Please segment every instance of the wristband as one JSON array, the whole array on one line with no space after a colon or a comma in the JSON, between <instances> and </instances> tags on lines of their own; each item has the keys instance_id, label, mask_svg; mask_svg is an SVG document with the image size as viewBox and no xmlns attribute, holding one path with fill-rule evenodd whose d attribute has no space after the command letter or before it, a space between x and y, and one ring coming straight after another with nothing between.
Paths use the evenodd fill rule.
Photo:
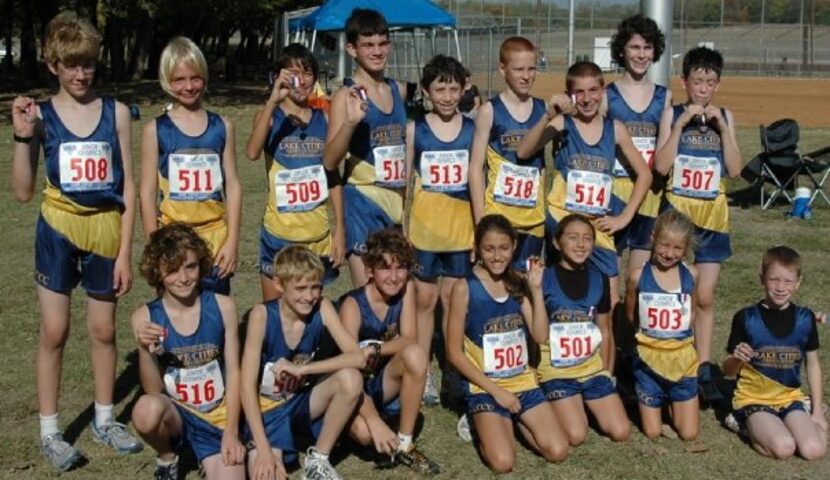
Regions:
<instances>
[{"instance_id":1,"label":"wristband","mask_svg":"<svg viewBox=\"0 0 830 480\"><path fill-rule=\"evenodd\" d=\"M13 141L17 143L30 144L34 137L33 135L27 137L16 135L18 134L13 134Z\"/></svg>"},{"instance_id":2,"label":"wristband","mask_svg":"<svg viewBox=\"0 0 830 480\"><path fill-rule=\"evenodd\" d=\"M332 170L324 167L327 183L329 189L344 185L344 181L340 173L339 168Z\"/></svg>"}]
</instances>

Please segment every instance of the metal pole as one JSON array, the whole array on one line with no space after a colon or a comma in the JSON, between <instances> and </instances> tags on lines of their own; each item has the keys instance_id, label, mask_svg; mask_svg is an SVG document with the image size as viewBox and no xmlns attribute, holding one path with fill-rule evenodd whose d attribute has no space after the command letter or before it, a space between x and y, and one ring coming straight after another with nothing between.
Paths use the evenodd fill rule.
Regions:
<instances>
[{"instance_id":1,"label":"metal pole","mask_svg":"<svg viewBox=\"0 0 830 480\"><path fill-rule=\"evenodd\" d=\"M542 0L537 0L536 11L535 26L536 24L536 46L537 50L541 50L541 35L542 37L541 22Z\"/></svg>"},{"instance_id":2,"label":"metal pole","mask_svg":"<svg viewBox=\"0 0 830 480\"><path fill-rule=\"evenodd\" d=\"M574 51L573 44L574 40L575 18L575 0L570 0L569 5L569 17L568 40L568 66L572 65L574 62Z\"/></svg>"},{"instance_id":3,"label":"metal pole","mask_svg":"<svg viewBox=\"0 0 830 480\"><path fill-rule=\"evenodd\" d=\"M761 9L761 25L760 29L761 31L761 35L759 39L759 48L760 46L759 57L758 74L761 75L761 67L762 63L764 49L765 29L765 6L766 0L762 0Z\"/></svg>"},{"instance_id":4,"label":"metal pole","mask_svg":"<svg viewBox=\"0 0 830 480\"><path fill-rule=\"evenodd\" d=\"M805 20L804 13L805 15L805 0L801 0L800 11L800 15L799 19L802 36L802 60L801 64L799 68L799 74L801 74L802 70L806 70L808 60L807 56L808 44L808 39L807 32L804 20Z\"/></svg>"},{"instance_id":5,"label":"metal pole","mask_svg":"<svg viewBox=\"0 0 830 480\"><path fill-rule=\"evenodd\" d=\"M719 40L719 44L717 47L723 54L723 42L724 20L724 0L720 0L720 23Z\"/></svg>"},{"instance_id":6,"label":"metal pole","mask_svg":"<svg viewBox=\"0 0 830 480\"><path fill-rule=\"evenodd\" d=\"M667 40L663 54L658 62L654 63L649 70L649 76L652 81L658 84L666 86L670 86L670 80L672 56L672 47L671 43L672 33L672 15L673 9L672 0L643 0L641 4L642 10L645 15L655 20Z\"/></svg>"},{"instance_id":7,"label":"metal pole","mask_svg":"<svg viewBox=\"0 0 830 480\"><path fill-rule=\"evenodd\" d=\"M488 30L488 46L487 83L488 98L492 96L492 81L493 69L490 64L493 60L493 30L491 26Z\"/></svg>"},{"instance_id":8,"label":"metal pole","mask_svg":"<svg viewBox=\"0 0 830 480\"><path fill-rule=\"evenodd\" d=\"M339 52L338 63L338 77L340 82L342 82L346 75L346 48L346 44L345 31L339 32L338 39L338 48Z\"/></svg>"}]
</instances>

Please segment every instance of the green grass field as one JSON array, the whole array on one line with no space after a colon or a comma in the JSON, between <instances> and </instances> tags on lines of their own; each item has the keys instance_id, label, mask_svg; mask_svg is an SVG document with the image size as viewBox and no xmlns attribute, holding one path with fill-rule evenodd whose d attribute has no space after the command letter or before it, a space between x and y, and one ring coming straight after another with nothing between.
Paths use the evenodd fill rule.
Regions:
<instances>
[{"instance_id":1,"label":"green grass field","mask_svg":"<svg viewBox=\"0 0 830 480\"><path fill-rule=\"evenodd\" d=\"M0 248L5 281L0 282L0 393L0 478L51 478L56 476L41 458L39 451L34 361L39 324L38 309L33 278L33 233L41 197L27 204L16 203L6 187L0 191L0 206L6 213L0 220ZM801 460L773 461L762 458L736 436L720 426L711 410L703 411L701 439L710 447L707 453L687 454L681 441L666 439L651 443L635 429L629 442L617 445L592 432L585 445L573 450L563 465L550 466L519 444L514 478L679 479L830 479L830 455L823 461L809 463ZM724 266L717 294L715 356L721 359L732 316L737 309L758 299L762 293L756 277L761 254L769 245L786 244L796 247L803 254L805 269L799 302L821 311L830 310L826 293L830 288L830 208L815 208L812 222L786 220L783 206L763 212L754 204L751 209L731 209L734 255ZM89 463L62 476L73 479L102 478L151 478L155 455L148 447L140 454L123 457L93 442L87 426L92 417L92 382L85 328L83 295L77 295L72 304L73 327L64 358L60 407L62 428L89 459ZM216 88L213 106L236 122L238 162L244 193L243 221L239 265L232 288L241 312L260 300L257 264L258 234L266 187L263 163L250 162L241 156L257 101L266 98L251 90L226 98ZM422 449L442 466L441 478L470 478L489 475L472 445L461 441L455 433L455 416L448 409L423 408L424 422L418 443ZM133 309L154 297L134 268L134 289L120 303L117 316L119 355L116 412L125 423L139 393L134 346L128 320ZM344 451L337 469L347 478L414 478L407 470L375 471L372 463ZM9 173L12 152L11 127L6 123L0 126L0 171ZM738 133L744 162L759 151L757 128L746 128ZM830 132L805 129L802 133L803 152L830 144ZM345 272L327 293L334 298L347 290L348 276ZM157 93L153 104L141 106L146 120L162 110ZM136 265L142 250L141 229L137 221L133 258ZM134 126L134 162L138 162L137 122ZM821 365L830 372L830 354L825 353ZM830 344L830 334L820 331L822 345ZM196 471L189 471L186 478L198 478Z\"/></svg>"}]
</instances>

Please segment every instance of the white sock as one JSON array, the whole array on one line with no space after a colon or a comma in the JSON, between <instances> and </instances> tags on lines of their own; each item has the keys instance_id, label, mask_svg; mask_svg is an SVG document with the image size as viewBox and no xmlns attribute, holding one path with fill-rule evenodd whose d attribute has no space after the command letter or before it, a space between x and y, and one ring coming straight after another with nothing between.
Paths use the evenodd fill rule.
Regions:
<instances>
[{"instance_id":1,"label":"white sock","mask_svg":"<svg viewBox=\"0 0 830 480\"><path fill-rule=\"evenodd\" d=\"M172 460L164 460L159 456L156 457L156 465L161 466L167 466L178 462L178 457L179 456L175 455L170 459Z\"/></svg>"},{"instance_id":2,"label":"white sock","mask_svg":"<svg viewBox=\"0 0 830 480\"><path fill-rule=\"evenodd\" d=\"M113 421L113 405L102 405L95 401L94 407L95 411L95 425L100 427L105 424Z\"/></svg>"},{"instance_id":3,"label":"white sock","mask_svg":"<svg viewBox=\"0 0 830 480\"><path fill-rule=\"evenodd\" d=\"M329 458L329 454L325 454L318 450L315 446L310 449L310 456L317 458L323 459L324 460L328 460Z\"/></svg>"},{"instance_id":4,"label":"white sock","mask_svg":"<svg viewBox=\"0 0 830 480\"><path fill-rule=\"evenodd\" d=\"M60 433L59 426L58 413L51 415L39 415L40 429L41 440L48 435Z\"/></svg>"},{"instance_id":5,"label":"white sock","mask_svg":"<svg viewBox=\"0 0 830 480\"><path fill-rule=\"evenodd\" d=\"M413 440L413 435L406 435L399 432L398 434L399 444L399 450L405 452L409 450L412 444Z\"/></svg>"}]
</instances>

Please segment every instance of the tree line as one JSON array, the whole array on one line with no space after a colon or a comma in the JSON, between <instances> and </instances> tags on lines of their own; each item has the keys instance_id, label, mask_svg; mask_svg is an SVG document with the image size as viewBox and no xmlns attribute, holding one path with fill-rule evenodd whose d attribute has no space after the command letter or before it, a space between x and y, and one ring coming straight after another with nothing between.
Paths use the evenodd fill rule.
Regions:
<instances>
[{"instance_id":1,"label":"tree line","mask_svg":"<svg viewBox=\"0 0 830 480\"><path fill-rule=\"evenodd\" d=\"M47 77L40 61L40 45L48 21L62 10L71 9L92 22L103 35L102 53L99 65L99 75L111 81L135 80L155 77L161 51L168 40L177 35L188 36L201 46L212 68L217 68L220 74L232 75L237 65L260 62L268 58L275 19L285 11L321 3L320 0L226 0L2 0L2 13L3 42L7 53L13 51L14 38L19 39L19 49L14 49L17 59L8 54L2 59L7 83L30 87L43 82ZM240 42L231 45L231 40L237 33Z\"/></svg>"}]
</instances>

